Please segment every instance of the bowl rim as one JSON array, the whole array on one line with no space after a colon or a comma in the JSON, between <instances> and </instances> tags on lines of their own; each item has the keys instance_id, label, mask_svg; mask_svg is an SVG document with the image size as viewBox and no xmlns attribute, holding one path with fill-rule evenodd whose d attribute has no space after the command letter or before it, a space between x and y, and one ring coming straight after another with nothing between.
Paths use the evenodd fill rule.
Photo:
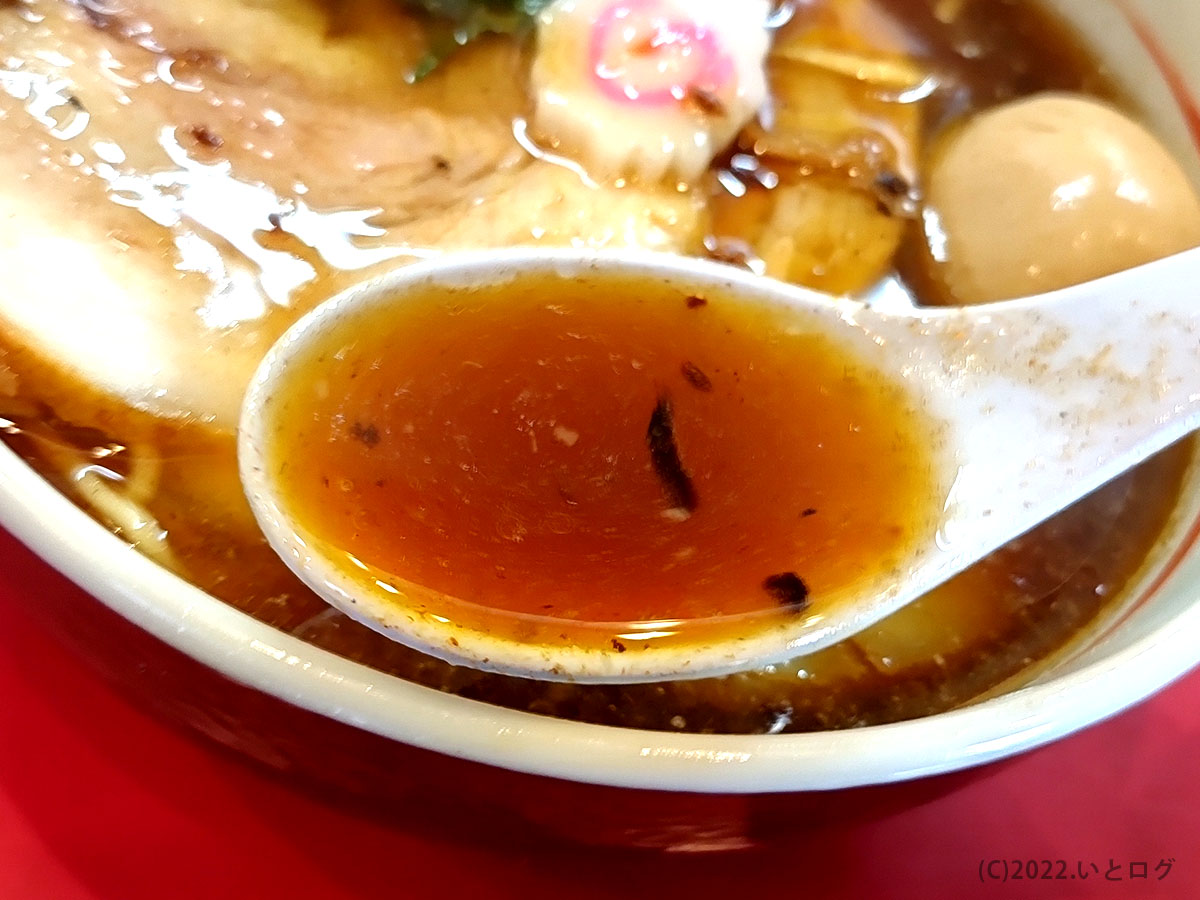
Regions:
<instances>
[{"instance_id":1,"label":"bowl rim","mask_svg":"<svg viewBox=\"0 0 1200 900\"><path fill-rule=\"evenodd\" d=\"M35 472L7 446L0 446L0 524L85 590L129 621L230 679L329 718L410 745L520 772L613 787L709 793L769 793L836 789L900 781L967 768L1036 747L1110 717L1177 679L1196 664L1200 633L1200 604L1191 604L1131 644L1081 668L971 706L908 721L849 730L777 735L715 735L645 731L562 720L487 704L411 683L327 652L261 622L187 583L105 529Z\"/></svg>"}]
</instances>

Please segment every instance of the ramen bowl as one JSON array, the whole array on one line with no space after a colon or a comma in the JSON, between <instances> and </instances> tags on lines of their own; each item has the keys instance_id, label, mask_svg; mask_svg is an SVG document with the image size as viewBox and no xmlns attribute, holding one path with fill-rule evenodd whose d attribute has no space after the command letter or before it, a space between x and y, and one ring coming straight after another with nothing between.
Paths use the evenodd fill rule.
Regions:
<instances>
[{"instance_id":1,"label":"ramen bowl","mask_svg":"<svg viewBox=\"0 0 1200 900\"><path fill-rule=\"evenodd\" d=\"M551 806L578 803L594 810L610 805L614 792L626 797L675 795L671 813L634 828L627 822L602 821L603 840L669 846L666 834L685 820L692 828L721 809L689 795L793 794L848 789L846 809L876 805L883 786L966 770L1038 747L1114 715L1180 677L1200 659L1200 465L1193 460L1162 535L1117 601L1059 650L960 708L892 724L795 734L711 734L641 730L584 723L495 706L418 685L326 651L247 615L172 574L106 530L9 450L0 445L0 524L100 603L93 608L61 583L43 605L86 653L164 712L278 769L301 773L375 798L413 797L412 771L434 772L433 782L453 782L501 807L518 807L535 819ZM1096 4L1093 0L1056 0L1052 5L1099 56L1196 183L1200 183L1200 61L1191 50L1200 33L1200 8L1188 0ZM532 784L543 785L547 802L541 813L531 811L526 794ZM631 799L618 807L632 817L644 815L650 801ZM892 803L910 803L920 792L897 788ZM740 839L723 835L712 846L737 846ZM954 783L940 780L924 790L939 791Z\"/></svg>"}]
</instances>

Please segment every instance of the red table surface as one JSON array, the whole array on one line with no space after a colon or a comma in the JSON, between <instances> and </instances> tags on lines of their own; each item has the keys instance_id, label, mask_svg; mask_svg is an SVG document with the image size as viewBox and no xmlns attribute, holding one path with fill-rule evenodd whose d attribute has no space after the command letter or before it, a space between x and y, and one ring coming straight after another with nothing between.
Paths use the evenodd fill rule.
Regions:
<instances>
[{"instance_id":1,"label":"red table surface","mask_svg":"<svg viewBox=\"0 0 1200 900\"><path fill-rule=\"evenodd\" d=\"M495 840L422 827L419 813L399 823L358 812L157 719L115 690L57 639L34 612L41 593L74 589L5 533L0 532L0 899L133 900L147 898L569 897L727 895L886 897L1200 897L1200 789L1195 760L1200 744L1200 673L1193 674L1134 710L1057 744L988 770L919 805L794 834L777 843L739 852L699 854L585 847L565 842ZM1051 880L1012 880L1011 860L1051 860Z\"/></svg>"}]
</instances>

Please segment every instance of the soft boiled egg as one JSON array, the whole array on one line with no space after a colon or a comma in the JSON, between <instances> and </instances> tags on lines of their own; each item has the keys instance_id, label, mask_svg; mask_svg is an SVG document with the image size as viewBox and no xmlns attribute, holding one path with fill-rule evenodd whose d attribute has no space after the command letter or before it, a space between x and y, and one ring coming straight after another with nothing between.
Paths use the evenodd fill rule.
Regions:
<instances>
[{"instance_id":1,"label":"soft boiled egg","mask_svg":"<svg viewBox=\"0 0 1200 900\"><path fill-rule=\"evenodd\" d=\"M1200 199L1180 166L1148 130L1104 103L1078 96L1047 94L1013 102L977 115L944 135L935 149L927 176L923 222L931 274L944 289L947 302L971 304L1034 295L1117 272L1200 244Z\"/></svg>"}]
</instances>

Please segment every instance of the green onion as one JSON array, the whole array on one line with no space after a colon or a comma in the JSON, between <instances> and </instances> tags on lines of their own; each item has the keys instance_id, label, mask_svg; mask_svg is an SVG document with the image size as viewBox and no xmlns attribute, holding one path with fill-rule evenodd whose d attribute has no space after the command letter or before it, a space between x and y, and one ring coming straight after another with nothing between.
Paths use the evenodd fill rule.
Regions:
<instances>
[{"instance_id":1,"label":"green onion","mask_svg":"<svg viewBox=\"0 0 1200 900\"><path fill-rule=\"evenodd\" d=\"M424 78L454 51L486 33L509 34L521 34L531 28L533 18L553 0L404 0L407 5L417 7L441 20L447 28L433 34L430 52L419 62L409 77L413 82Z\"/></svg>"}]
</instances>

